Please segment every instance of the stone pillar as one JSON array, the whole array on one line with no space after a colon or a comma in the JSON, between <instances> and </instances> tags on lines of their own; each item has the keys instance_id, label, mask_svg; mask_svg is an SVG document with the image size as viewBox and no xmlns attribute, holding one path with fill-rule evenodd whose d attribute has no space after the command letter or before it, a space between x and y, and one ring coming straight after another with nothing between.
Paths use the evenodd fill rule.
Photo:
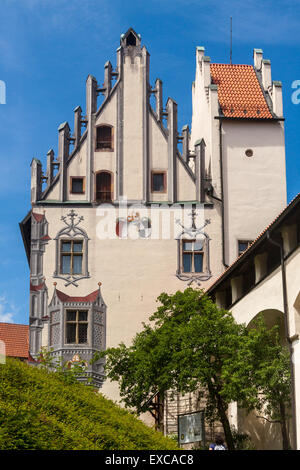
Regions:
<instances>
[{"instance_id":1,"label":"stone pillar","mask_svg":"<svg viewBox=\"0 0 300 470\"><path fill-rule=\"evenodd\" d=\"M239 299L242 295L243 289L243 277L241 276L239 276L232 279L231 280L232 299L232 303L233 303Z\"/></svg>"},{"instance_id":2,"label":"stone pillar","mask_svg":"<svg viewBox=\"0 0 300 470\"><path fill-rule=\"evenodd\" d=\"M282 91L282 83L279 81L273 81L272 94L273 110L274 114L278 117L283 117L283 110Z\"/></svg>"},{"instance_id":3,"label":"stone pillar","mask_svg":"<svg viewBox=\"0 0 300 470\"><path fill-rule=\"evenodd\" d=\"M95 114L97 111L97 81L93 76L89 75L87 79L86 86L86 105L87 127L87 149L86 172L86 188L87 200L90 201L94 200L93 193L93 175L92 171L93 167L94 149L94 136L95 118Z\"/></svg>"},{"instance_id":4,"label":"stone pillar","mask_svg":"<svg viewBox=\"0 0 300 470\"><path fill-rule=\"evenodd\" d=\"M69 155L70 133L70 129L68 123L64 122L59 126L58 131L59 131L58 152L59 169L60 177L60 201L65 201L67 197L67 162Z\"/></svg>"},{"instance_id":5,"label":"stone pillar","mask_svg":"<svg viewBox=\"0 0 300 470\"><path fill-rule=\"evenodd\" d=\"M47 154L47 171L46 175L47 179L47 187L48 187L52 184L53 178L53 172L54 168L53 164L54 160L54 153L53 149L50 149Z\"/></svg>"},{"instance_id":6,"label":"stone pillar","mask_svg":"<svg viewBox=\"0 0 300 470\"><path fill-rule=\"evenodd\" d=\"M255 283L259 282L267 273L267 259L268 255L267 252L254 256L255 274Z\"/></svg>"},{"instance_id":7,"label":"stone pillar","mask_svg":"<svg viewBox=\"0 0 300 470\"><path fill-rule=\"evenodd\" d=\"M39 159L33 158L32 162L31 163L31 204L35 204L38 200L40 200L42 193L42 165Z\"/></svg>"},{"instance_id":8,"label":"stone pillar","mask_svg":"<svg viewBox=\"0 0 300 470\"><path fill-rule=\"evenodd\" d=\"M297 224L292 224L294 225L284 226L281 232L283 240L284 255L286 255L292 251L297 245Z\"/></svg>"},{"instance_id":9,"label":"stone pillar","mask_svg":"<svg viewBox=\"0 0 300 470\"><path fill-rule=\"evenodd\" d=\"M105 63L104 82L104 86L105 90L104 95L106 99L109 95L111 91L112 70L112 66L109 60Z\"/></svg>"},{"instance_id":10,"label":"stone pillar","mask_svg":"<svg viewBox=\"0 0 300 470\"><path fill-rule=\"evenodd\" d=\"M155 93L156 105L156 113L158 121L162 122L163 116L163 97L162 86L162 82L160 79L156 79L155 85L156 95Z\"/></svg>"},{"instance_id":11,"label":"stone pillar","mask_svg":"<svg viewBox=\"0 0 300 470\"><path fill-rule=\"evenodd\" d=\"M176 202L177 196L177 103L173 100L170 97L167 102L167 117L168 139L168 200L172 203Z\"/></svg>"},{"instance_id":12,"label":"stone pillar","mask_svg":"<svg viewBox=\"0 0 300 470\"><path fill-rule=\"evenodd\" d=\"M81 138L82 114L82 110L80 106L77 106L74 110L74 136L75 140L74 143L74 148L77 148L79 144Z\"/></svg>"},{"instance_id":13,"label":"stone pillar","mask_svg":"<svg viewBox=\"0 0 300 470\"><path fill-rule=\"evenodd\" d=\"M260 71L262 66L263 55L263 51L264 50L255 48L253 51L254 66L257 71Z\"/></svg>"},{"instance_id":14,"label":"stone pillar","mask_svg":"<svg viewBox=\"0 0 300 470\"><path fill-rule=\"evenodd\" d=\"M272 87L271 68L271 61L267 59L263 59L262 62L262 83L265 90L268 91Z\"/></svg>"},{"instance_id":15,"label":"stone pillar","mask_svg":"<svg viewBox=\"0 0 300 470\"><path fill-rule=\"evenodd\" d=\"M195 146L195 165L196 187L196 200L203 203L205 200L205 143L203 139L196 141Z\"/></svg>"},{"instance_id":16,"label":"stone pillar","mask_svg":"<svg viewBox=\"0 0 300 470\"><path fill-rule=\"evenodd\" d=\"M188 125L184 125L182 129L182 138L183 136L182 143L182 157L185 162L188 163L189 155L189 138L190 134L189 131L189 127Z\"/></svg>"}]
</instances>

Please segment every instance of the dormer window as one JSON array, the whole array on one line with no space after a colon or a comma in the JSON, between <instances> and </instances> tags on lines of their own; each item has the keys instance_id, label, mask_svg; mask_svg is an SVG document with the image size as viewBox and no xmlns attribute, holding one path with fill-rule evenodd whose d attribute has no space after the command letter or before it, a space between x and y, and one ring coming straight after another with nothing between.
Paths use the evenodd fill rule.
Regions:
<instances>
[{"instance_id":1,"label":"dormer window","mask_svg":"<svg viewBox=\"0 0 300 470\"><path fill-rule=\"evenodd\" d=\"M113 149L113 127L108 125L101 125L96 128L96 150L112 151Z\"/></svg>"}]
</instances>

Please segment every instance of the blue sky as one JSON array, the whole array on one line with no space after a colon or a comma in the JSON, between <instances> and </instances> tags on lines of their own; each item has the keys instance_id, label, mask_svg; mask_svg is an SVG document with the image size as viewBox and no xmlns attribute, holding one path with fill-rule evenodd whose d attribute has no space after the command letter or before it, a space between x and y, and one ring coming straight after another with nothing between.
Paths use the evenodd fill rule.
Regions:
<instances>
[{"instance_id":1,"label":"blue sky","mask_svg":"<svg viewBox=\"0 0 300 470\"><path fill-rule=\"evenodd\" d=\"M131 26L139 33L150 54L150 73L152 84L157 77L164 81L164 102L170 96L178 102L179 129L191 120L191 84L194 79L196 46L203 45L213 62L229 62L229 34L230 16L233 16L233 63L252 63L253 47L263 48L265 58L271 59L273 80L281 80L283 85L286 126L286 145L288 202L300 191L299 133L300 106L292 103L292 82L300 79L300 1L263 1L249 0L245 2L233 0L214 1L190 0L132 0L126 3L116 0L0 0L0 79L6 83L6 104L0 104L0 155L1 161L0 186L1 208L0 231L1 268L0 297L0 321L28 322L28 304L29 272L18 224L30 208L30 163L33 156L44 161L49 148L57 149L57 129L60 123L68 120L73 128L73 109L79 104L85 110L85 81L88 74L93 74L102 84L104 63L109 59L115 67L116 52L120 35Z\"/></svg>"}]
</instances>

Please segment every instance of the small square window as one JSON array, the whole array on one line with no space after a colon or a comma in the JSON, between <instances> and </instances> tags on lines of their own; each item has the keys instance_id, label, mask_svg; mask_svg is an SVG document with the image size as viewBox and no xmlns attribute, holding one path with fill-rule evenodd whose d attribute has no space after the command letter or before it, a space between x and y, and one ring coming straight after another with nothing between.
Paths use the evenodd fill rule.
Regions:
<instances>
[{"instance_id":1,"label":"small square window","mask_svg":"<svg viewBox=\"0 0 300 470\"><path fill-rule=\"evenodd\" d=\"M251 245L252 241L240 241L239 239L238 244L238 256L240 256L243 252L247 250L250 245Z\"/></svg>"},{"instance_id":2,"label":"small square window","mask_svg":"<svg viewBox=\"0 0 300 470\"><path fill-rule=\"evenodd\" d=\"M164 172L152 172L152 192L165 192L166 190L166 173Z\"/></svg>"},{"instance_id":3,"label":"small square window","mask_svg":"<svg viewBox=\"0 0 300 470\"><path fill-rule=\"evenodd\" d=\"M84 178L82 177L71 177L71 193L76 194L83 194L84 192Z\"/></svg>"}]
</instances>

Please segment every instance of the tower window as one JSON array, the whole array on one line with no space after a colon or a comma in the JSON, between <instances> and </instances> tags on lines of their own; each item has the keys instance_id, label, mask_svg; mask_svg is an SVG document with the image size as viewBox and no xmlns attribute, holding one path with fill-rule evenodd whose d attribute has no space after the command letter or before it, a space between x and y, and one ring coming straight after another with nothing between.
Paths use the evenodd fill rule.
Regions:
<instances>
[{"instance_id":1,"label":"tower window","mask_svg":"<svg viewBox=\"0 0 300 470\"><path fill-rule=\"evenodd\" d=\"M185 273L199 273L203 272L204 260L204 248L203 250L204 240L182 240L182 271Z\"/></svg>"},{"instance_id":2,"label":"tower window","mask_svg":"<svg viewBox=\"0 0 300 470\"><path fill-rule=\"evenodd\" d=\"M61 240L61 274L82 274L83 247L83 240Z\"/></svg>"},{"instance_id":3,"label":"tower window","mask_svg":"<svg viewBox=\"0 0 300 470\"><path fill-rule=\"evenodd\" d=\"M71 189L71 193L76 194L84 194L85 191L84 186L84 177L71 177L71 185L70 183Z\"/></svg>"},{"instance_id":4,"label":"tower window","mask_svg":"<svg viewBox=\"0 0 300 470\"><path fill-rule=\"evenodd\" d=\"M101 125L96 128L96 150L113 150L113 129L111 126L105 125Z\"/></svg>"},{"instance_id":5,"label":"tower window","mask_svg":"<svg viewBox=\"0 0 300 470\"><path fill-rule=\"evenodd\" d=\"M66 344L86 344L88 339L87 337L88 329L88 310L66 310Z\"/></svg>"},{"instance_id":6,"label":"tower window","mask_svg":"<svg viewBox=\"0 0 300 470\"><path fill-rule=\"evenodd\" d=\"M136 46L136 39L135 35L131 32L130 32L126 39L126 46Z\"/></svg>"},{"instance_id":7,"label":"tower window","mask_svg":"<svg viewBox=\"0 0 300 470\"><path fill-rule=\"evenodd\" d=\"M166 192L166 172L162 172L154 171L152 173L152 182L151 186L152 188L152 192Z\"/></svg>"},{"instance_id":8,"label":"tower window","mask_svg":"<svg viewBox=\"0 0 300 470\"><path fill-rule=\"evenodd\" d=\"M96 174L96 201L101 202L111 202L112 200L112 174L108 172L104 171L102 171Z\"/></svg>"}]
</instances>

